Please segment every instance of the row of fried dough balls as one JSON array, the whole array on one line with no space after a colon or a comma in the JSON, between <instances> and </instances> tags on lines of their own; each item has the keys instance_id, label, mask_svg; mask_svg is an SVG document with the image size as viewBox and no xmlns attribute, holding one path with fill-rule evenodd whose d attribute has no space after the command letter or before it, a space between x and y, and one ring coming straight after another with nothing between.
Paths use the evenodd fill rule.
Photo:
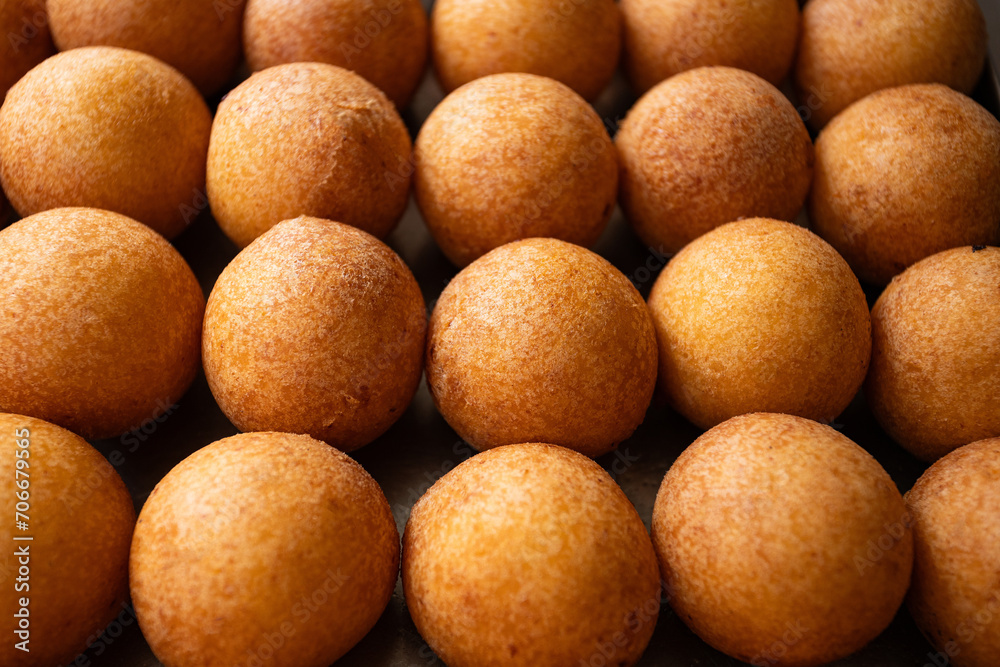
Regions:
<instances>
[{"instance_id":1,"label":"row of fried dough balls","mask_svg":"<svg viewBox=\"0 0 1000 667\"><path fill-rule=\"evenodd\" d=\"M378 217L410 185L409 141L389 103L365 82L340 70L311 65L267 70L229 96L215 123L232 109L218 190L209 176L209 198L221 225L244 250L220 278L202 321L203 297L184 261L167 243L131 220L94 209L61 209L35 215L0 233L5 293L2 410L50 419L92 438L122 432L182 394L203 359L214 395L240 430L307 433L347 451L370 441L397 419L413 395L424 362L437 405L460 434L485 452L447 476L415 507L404 540L404 590L417 627L447 664L632 664L650 639L662 593L706 641L737 658L769 664L818 664L850 653L882 631L901 602L917 552L911 608L929 638L959 664L984 665L996 651L998 605L989 596L996 509L996 441L962 447L934 466L909 497L917 538L895 486L878 464L845 437L806 419L745 412L790 412L826 422L844 409L865 376L874 333L868 398L890 435L927 460L996 431L998 250L962 247L922 261L891 283L870 318L859 285L842 258L818 237L784 222L756 219L726 225L688 245L663 272L647 307L624 275L579 246L548 239L506 244L519 236L570 236L529 227L566 190L574 206L591 197L608 216L607 177L576 185L577 174L616 164L599 119L571 92L536 76L492 77L449 97L428 152L441 151L424 186L418 137L417 194L428 223L448 257L465 268L441 296L427 328L424 303L408 269L382 242L342 225L312 218L272 224L303 212L246 184L282 178L283 198L320 203L330 217L363 227L399 216ZM214 444L183 462L153 491L132 541L132 593L145 635L164 664L327 664L355 644L380 616L398 572L398 536L382 492L356 463L308 437L256 432ZM635 111L638 190L629 204L627 127L622 129L623 203L639 233L661 254L746 213L729 214L675 242L649 235L674 233L673 187L692 185L687 201L708 183L740 182L767 144L792 145L763 167L752 187L762 191L776 165L809 165L812 149L804 130L777 111L787 102L761 80L735 70L714 68L667 82L719 94L750 87L701 139L712 148L739 117L748 133L731 135L727 172L688 145L652 147L643 173L644 135L686 138L692 130L643 129L642 101ZM11 417L4 431L30 428L37 465L47 466L46 442L63 443L58 473L35 491L54 499L88 479L81 510L35 508L101 548L52 573L55 591L86 578L90 583L52 617L78 629L46 644L59 660L81 648L124 594L132 507L114 471L74 435L26 417ZM654 514L652 547L637 515L613 481L588 459L553 445L501 445L542 441L600 455L633 432L649 405L659 366L663 391L680 412L710 431L682 456L664 481ZM943 88L922 86L887 92L889 109L924 100L871 154L936 139L942 120L959 107L976 122L949 125L947 148L985 153L970 169L980 179L927 187L965 169L965 160L943 159L893 207L928 193L925 202L995 192L995 122L970 101ZM76 193L88 147L108 139L106 90L121 88L121 69L168 82L113 124L129 129L184 80L130 52L83 51L37 86L48 89L97 69L84 92L103 97L65 139L84 142L53 182ZM459 161L475 144L493 144L513 133L521 180ZM525 193L494 227L522 226L514 238L463 237L469 217L488 220L501 187ZM894 161L856 176L850 148L842 170L857 178L838 199L853 199ZM144 166L174 141L142 146L142 159L101 182L100 191ZM913 258L877 258L894 274L930 253L979 239L952 239ZM282 115L292 155L267 153L279 131L255 137ZM193 186L171 205L183 225L201 200ZM296 141L292 132L337 127L319 146ZM341 169L309 160L341 148ZM469 181L434 186L434 167ZM887 121L879 116L853 131L864 139ZM515 131L541 115L547 126L524 137ZM335 193L307 181L320 167L324 183L341 180ZM712 127L691 108L660 117L694 116L702 129ZM650 101L666 105L691 94L685 89ZM704 206L718 208L741 194L727 191ZM943 217L955 230L982 221ZM651 231L643 232L643 210L653 210ZM148 183L165 188L168 175L147 176ZM232 596L253 580L252 599ZM120 209L103 201L61 202ZM686 166L670 174L664 155ZM245 154L261 157L240 174ZM863 210L892 208L881 198Z\"/></svg>"},{"instance_id":2,"label":"row of fried dough balls","mask_svg":"<svg viewBox=\"0 0 1000 667\"><path fill-rule=\"evenodd\" d=\"M5 71L18 75L43 57L47 26L64 53L44 61L11 89L0 113L0 181L21 216L61 206L93 206L129 215L172 239L208 205L224 232L241 248L279 221L306 215L345 222L385 239L404 213L412 181L427 226L447 257L461 267L501 244L527 237L555 237L585 246L595 244L619 199L635 231L652 249L669 254L716 226L745 217L793 220L807 200L814 229L844 256L861 279L880 286L917 260L955 246L1000 243L1000 124L968 97L982 70L986 51L985 22L974 0L812 0L801 14L794 0L715 1L578 0L438 2L430 26L417 0L279 2L230 0L135 4L97 0L49 1L47 18L37 2L5 2ZM623 122L616 145L587 102L604 89L624 49L626 70L636 91L646 93ZM431 115L413 146L399 115L422 76L429 42L447 98ZM259 72L227 94L214 119L198 92L219 91L240 59L240 32L250 66ZM793 66L801 105L797 110L776 88ZM822 132L814 148L801 117Z\"/></svg>"},{"instance_id":3,"label":"row of fried dough balls","mask_svg":"<svg viewBox=\"0 0 1000 667\"><path fill-rule=\"evenodd\" d=\"M143 634L158 659L167 667L215 665L325 667L343 656L373 628L389 602L401 571L407 610L430 649L451 667L601 665L634 665L647 647L665 602L708 645L753 665L814 666L842 658L863 647L888 626L906 597L915 622L940 652L933 659L962 667L993 666L1000 644L1000 598L995 588L1000 437L957 448L930 467L904 498L879 463L853 441L826 425L786 414L757 413L735 417L706 432L685 450L666 473L653 507L651 532L613 478L589 457L557 445L532 443L499 446L470 458L443 476L414 505L401 540L385 495L372 477L348 455L308 436L273 432L246 433L219 440L187 457L156 484L137 520L129 492L111 464L82 438L49 422L0 412L4 464L32 481L25 487L5 477L2 506L12 516L21 497L32 519L30 551L8 564L3 599L6 609L30 609L0 622L9 637L31 638L31 653L19 652L9 640L0 649L4 664L19 667L93 663L77 653L99 638L109 622L132 613L125 604L130 595Z\"/></svg>"},{"instance_id":4,"label":"row of fried dough balls","mask_svg":"<svg viewBox=\"0 0 1000 667\"><path fill-rule=\"evenodd\" d=\"M77 545L71 554L36 564L32 588L43 614L33 628L45 649L28 658L5 646L11 665L51 664L85 647L130 592L145 637L162 664L329 665L372 628L390 599L400 567L398 533L384 493L359 465L342 453L375 439L405 411L424 369L437 407L460 435L482 452L446 475L414 506L403 539L403 585L410 614L431 648L449 665L633 664L649 642L663 599L706 642L734 657L759 664L819 665L857 651L887 627L909 590L911 612L931 641L961 666L989 666L1000 641L1000 602L994 586L1000 505L1000 439L994 426L1000 326L1000 247L960 247L923 259L894 279L869 314L859 283L837 251L810 231L784 221L753 219L726 224L690 243L665 266L646 305L624 274L586 248L550 238L507 243L468 265L445 288L427 324L423 298L409 269L383 241L345 224L305 217L282 222L248 245L221 274L207 303L183 258L158 234L125 216L97 209L69 208L35 214L0 232L2 408L7 457L14 470L21 429L30 431L32 513L45 518L34 545ZM193 453L159 482L136 521L129 496L113 468L80 438L50 421L94 437L122 432L182 394L199 367L199 355L218 404L243 433ZM658 377L673 406L708 431L674 463L661 486L653 514L652 540L616 482L588 457L608 452L642 422ZM891 435L928 460L943 455L904 500L876 459L828 425L858 390L867 370L869 402ZM12 478L2 500L13 513L17 490Z\"/></svg>"}]
</instances>

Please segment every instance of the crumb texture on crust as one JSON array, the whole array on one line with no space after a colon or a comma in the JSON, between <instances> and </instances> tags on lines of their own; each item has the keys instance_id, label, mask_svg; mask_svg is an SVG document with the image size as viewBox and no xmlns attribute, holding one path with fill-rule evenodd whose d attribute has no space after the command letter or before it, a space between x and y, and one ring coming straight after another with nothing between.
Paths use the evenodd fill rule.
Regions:
<instances>
[{"instance_id":1,"label":"crumb texture on crust","mask_svg":"<svg viewBox=\"0 0 1000 667\"><path fill-rule=\"evenodd\" d=\"M224 439L199 450L180 463L154 488L140 514L131 551L130 572L132 595L142 632L160 661L178 667L209 667L240 664L264 645L273 649L273 656L264 662L272 667L326 667L347 652L370 630L385 609L397 581L399 562L399 536L385 495L367 472L347 455L307 436L276 433L247 433ZM266 642L268 633L282 633L286 640L277 649Z\"/></svg>"},{"instance_id":2,"label":"crumb texture on crust","mask_svg":"<svg viewBox=\"0 0 1000 667\"><path fill-rule=\"evenodd\" d=\"M0 384L0 410L28 414L50 421L92 440L116 436L162 414L186 392L200 367L200 340L205 301L199 283L184 259L168 242L147 227L124 216L98 209L55 209L23 219L0 232Z\"/></svg>"},{"instance_id":3,"label":"crumb texture on crust","mask_svg":"<svg viewBox=\"0 0 1000 667\"><path fill-rule=\"evenodd\" d=\"M587 247L597 242L612 214L617 198L618 174L617 152L599 116L584 100L565 85L551 79L527 74L501 74L480 78L448 96L428 117L415 144L416 165L415 190L418 204L437 243L452 262L463 267L494 248L516 240L533 237L554 237Z\"/></svg>"},{"instance_id":4,"label":"crumb texture on crust","mask_svg":"<svg viewBox=\"0 0 1000 667\"><path fill-rule=\"evenodd\" d=\"M477 450L529 441L546 441L594 456L610 451L638 427L652 398L656 375L656 342L652 322L640 295L624 275L601 257L581 247L553 239L530 239L501 246L469 265L445 288L431 316L426 358L428 384L438 408L452 427Z\"/></svg>"},{"instance_id":5,"label":"crumb texture on crust","mask_svg":"<svg viewBox=\"0 0 1000 667\"><path fill-rule=\"evenodd\" d=\"M834 429L800 417L776 414L751 414L733 418L705 433L681 454L664 478L654 506L652 536L673 609L706 642L729 655L746 662L757 662L777 644L786 649L776 664L805 667L826 664L855 652L880 634L891 622L907 593L912 565L912 535L907 525L905 503L889 475L867 452ZM872 543L886 546L874 560L867 556Z\"/></svg>"},{"instance_id":6,"label":"crumb texture on crust","mask_svg":"<svg viewBox=\"0 0 1000 667\"><path fill-rule=\"evenodd\" d=\"M453 667L476 667L489 664L540 667L586 664L609 645L614 652L608 664L631 666L638 660L652 635L661 601L656 558L641 519L621 489L600 466L580 454L548 444L520 444L495 448L467 460L436 482L414 507L403 536L403 582L407 605L420 633L443 661Z\"/></svg>"},{"instance_id":7,"label":"crumb texture on crust","mask_svg":"<svg viewBox=\"0 0 1000 667\"><path fill-rule=\"evenodd\" d=\"M673 406L696 425L707 429L736 415L764 411L794 414L823 422L833 421L849 404L867 375L871 346L870 316L863 290L847 264L830 245L806 229L780 220L752 219L727 224L695 240L673 258L655 282L648 300L659 342L659 385Z\"/></svg>"},{"instance_id":8,"label":"crumb texture on crust","mask_svg":"<svg viewBox=\"0 0 1000 667\"><path fill-rule=\"evenodd\" d=\"M870 409L888 434L917 457L930 462L967 443L1000 435L1000 251L998 247L979 248L963 247L938 253L915 264L892 280L872 309L873 347L871 370L864 386Z\"/></svg>"}]
</instances>

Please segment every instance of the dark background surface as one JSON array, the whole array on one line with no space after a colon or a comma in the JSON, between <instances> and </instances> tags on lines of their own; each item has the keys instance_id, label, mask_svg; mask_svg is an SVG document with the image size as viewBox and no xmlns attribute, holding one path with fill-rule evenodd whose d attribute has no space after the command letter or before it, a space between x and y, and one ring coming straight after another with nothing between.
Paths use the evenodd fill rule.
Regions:
<instances>
[{"instance_id":1,"label":"dark background surface","mask_svg":"<svg viewBox=\"0 0 1000 667\"><path fill-rule=\"evenodd\" d=\"M437 412L423 383L413 403L391 431L353 455L384 488L401 534L411 506L436 479L472 454ZM216 440L238 432L216 406L202 375L162 422L149 421L141 431L95 444L105 455L123 461L117 468L132 494L138 511L156 482L187 455ZM658 485L671 463L701 432L666 407L653 403L641 428L618 449L623 456L611 454L597 460L614 474L648 526ZM337 665L401 667L442 664L422 641L407 612L400 585L378 625ZM388 241L418 276L429 309L455 271L430 238L412 200L402 223ZM834 425L873 454L886 468L904 493L927 467L891 442L876 424L860 395ZM743 664L711 649L689 631L665 604L651 643L640 666L734 666ZM886 632L858 654L833 664L863 667L918 667L935 663L933 649L921 636L904 608ZM174 243L198 275L207 296L219 273L237 253L206 210ZM141 635L129 606L77 663L105 667L150 667L159 665ZM631 232L618 209L595 250L638 283L645 297L654 282L659 262ZM634 100L620 75L594 106L610 125L621 119ZM443 96L429 72L416 99L404 116L414 136L420 124ZM995 84L988 73L975 97L997 114ZM990 35L1000 35L1000 6L992 0L980 0L989 21ZM994 61L1000 58L1000 44L991 44ZM878 291L869 290L869 298L873 300Z\"/></svg>"}]
</instances>

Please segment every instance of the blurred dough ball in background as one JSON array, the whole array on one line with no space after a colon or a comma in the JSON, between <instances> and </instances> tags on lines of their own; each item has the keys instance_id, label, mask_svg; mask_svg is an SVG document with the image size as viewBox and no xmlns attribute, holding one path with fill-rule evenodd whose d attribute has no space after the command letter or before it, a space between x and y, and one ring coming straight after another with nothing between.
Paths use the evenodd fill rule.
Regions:
<instances>
[{"instance_id":1,"label":"blurred dough ball in background","mask_svg":"<svg viewBox=\"0 0 1000 667\"><path fill-rule=\"evenodd\" d=\"M257 71L279 64L302 61L323 62L354 71L378 87L401 109L407 106L423 76L429 49L429 30L427 16L419 0L248 0L244 28L244 42L247 60L252 70Z\"/></svg>"},{"instance_id":2,"label":"blurred dough ball in background","mask_svg":"<svg viewBox=\"0 0 1000 667\"><path fill-rule=\"evenodd\" d=\"M383 239L396 226L408 203L413 169L409 134L395 107L379 89L353 72L320 62L279 65L257 73L228 94L220 104L212 129L207 168L208 196L213 214L225 234L241 249L280 221L303 215L344 222Z\"/></svg>"},{"instance_id":3,"label":"blurred dough ball in background","mask_svg":"<svg viewBox=\"0 0 1000 667\"><path fill-rule=\"evenodd\" d=\"M10 551L4 562L8 569L0 598L4 612L0 627L6 638L0 647L0 664L21 667L47 667L70 664L105 628L110 621L127 609L129 549L136 517L131 498L120 476L101 454L80 437L48 422L14 414L0 414L0 462L8 473L0 480L0 508L9 519L0 530L0 537ZM28 597L28 653L14 648L23 639L14 632L22 628L16 615L23 597ZM25 511L29 529L15 532L16 494L26 493L29 509ZM31 572L21 583L28 587L16 590L14 578L19 566L27 565ZM28 547L28 562L16 554L19 547ZM12 541L30 535L31 541Z\"/></svg>"},{"instance_id":4,"label":"blurred dough ball in background","mask_svg":"<svg viewBox=\"0 0 1000 667\"><path fill-rule=\"evenodd\" d=\"M642 94L658 83L680 72L704 66L721 65L747 70L778 86L791 68L798 39L800 16L797 0L634 0L622 0L620 5L624 24L624 56L625 70L636 92Z\"/></svg>"},{"instance_id":5,"label":"blurred dough ball in background","mask_svg":"<svg viewBox=\"0 0 1000 667\"><path fill-rule=\"evenodd\" d=\"M473 80L487 75L508 72L530 73L550 77L568 85L588 101L596 98L610 81L619 61L622 41L621 17L615 0L436 0L431 15L432 51L435 69L442 88L447 93Z\"/></svg>"},{"instance_id":6,"label":"blurred dough ball in background","mask_svg":"<svg viewBox=\"0 0 1000 667\"><path fill-rule=\"evenodd\" d=\"M644 243L662 253L673 253L692 240L718 226L741 218L762 217L793 221L805 202L812 179L814 151L807 129L792 104L775 87L754 74L727 67L705 67L683 73L663 82L640 99L627 115L616 138L621 162L620 199L628 220Z\"/></svg>"},{"instance_id":7,"label":"blurred dough ball in background","mask_svg":"<svg viewBox=\"0 0 1000 667\"><path fill-rule=\"evenodd\" d=\"M205 373L212 391L224 413L243 431L281 431L307 434L348 452L370 442L390 427L407 409L421 378L427 314L421 292L410 270L388 246L360 230L335 222L304 217L280 223L239 254L220 276L210 296L205 318L203 348Z\"/></svg>"},{"instance_id":8,"label":"blurred dough ball in background","mask_svg":"<svg viewBox=\"0 0 1000 667\"><path fill-rule=\"evenodd\" d=\"M618 176L617 152L600 118L590 106L570 88L554 80L533 75L508 73L479 78L451 94L433 111L421 129L415 145L416 164L415 187L417 201L430 231L450 261L462 267L489 251L508 242L531 237L552 237L589 247L599 239L616 204Z\"/></svg>"},{"instance_id":9,"label":"blurred dough ball in background","mask_svg":"<svg viewBox=\"0 0 1000 667\"><path fill-rule=\"evenodd\" d=\"M915 83L940 83L966 94L971 93L981 74L987 53L987 32L985 20L976 0L810 0L804 7L802 31L795 71L795 82L801 100L809 100L811 126L817 131L852 103L880 89Z\"/></svg>"},{"instance_id":10,"label":"blurred dough ball in background","mask_svg":"<svg viewBox=\"0 0 1000 667\"><path fill-rule=\"evenodd\" d=\"M121 47L149 54L176 68L206 95L217 94L232 77L242 57L241 30L245 0L47 0L53 37L60 50L99 45Z\"/></svg>"},{"instance_id":11,"label":"blurred dough ball in background","mask_svg":"<svg viewBox=\"0 0 1000 667\"><path fill-rule=\"evenodd\" d=\"M664 478L654 505L651 532L671 606L698 636L727 655L755 665L814 667L846 657L875 639L892 621L908 589L913 561L913 536L908 526L905 503L888 473L866 451L832 428L802 418L780 414L750 414L731 419L705 433L681 454Z\"/></svg>"},{"instance_id":12,"label":"blurred dough ball in background","mask_svg":"<svg viewBox=\"0 0 1000 667\"><path fill-rule=\"evenodd\" d=\"M402 575L407 607L422 637L449 667L504 665L523 667L562 667L593 664L632 665L639 659L652 636L659 612L661 592L656 558L644 525L630 501L606 471L582 455L549 444L516 444L491 450L467 460L438 480L414 506L404 533Z\"/></svg>"},{"instance_id":13,"label":"blurred dough ball in background","mask_svg":"<svg viewBox=\"0 0 1000 667\"><path fill-rule=\"evenodd\" d=\"M862 280L880 285L922 258L953 247L979 244L1000 245L1000 121L971 99L940 84L920 84L884 90L864 98L837 116L821 133L816 143L816 172L810 199L810 218L815 231L839 251Z\"/></svg>"},{"instance_id":14,"label":"blurred dough ball in background","mask_svg":"<svg viewBox=\"0 0 1000 667\"><path fill-rule=\"evenodd\" d=\"M198 282L183 258L166 240L132 219L106 211L76 208L51 210L23 219L0 232L0 380L0 410L34 416L61 425L89 439L113 437L128 431L173 404L186 392L200 367L200 337L205 300Z\"/></svg>"},{"instance_id":15,"label":"blurred dough ball in background","mask_svg":"<svg viewBox=\"0 0 1000 667\"><path fill-rule=\"evenodd\" d=\"M46 0L3 0L0 4L0 81L0 103L11 86L33 67L55 53L46 12Z\"/></svg>"},{"instance_id":16,"label":"blurred dough ball in background","mask_svg":"<svg viewBox=\"0 0 1000 667\"><path fill-rule=\"evenodd\" d=\"M468 265L445 288L433 311L428 334L426 366L428 384L438 409L460 436L478 450L524 442L550 442L596 457L612 450L643 421L656 381L656 341L650 316L636 288L613 265L587 249L555 239L530 239L501 246Z\"/></svg>"},{"instance_id":17,"label":"blurred dough ball in background","mask_svg":"<svg viewBox=\"0 0 1000 667\"><path fill-rule=\"evenodd\" d=\"M130 571L131 592L142 633L160 662L175 667L203 667L207 665L254 665L258 667L328 667L361 640L376 623L391 598L399 573L399 537L389 505L378 484L359 464L341 452L307 436L278 433L252 433L225 438L199 450L178 464L156 485L142 509L131 548Z\"/></svg>"},{"instance_id":18,"label":"blurred dough ball in background","mask_svg":"<svg viewBox=\"0 0 1000 667\"><path fill-rule=\"evenodd\" d=\"M945 456L927 470L905 497L911 514L914 538L914 574L908 601L911 613L927 639L940 651L945 653L955 667L993 667L1000 652L1000 586L996 577L1000 569L1000 521L1000 437L965 445Z\"/></svg>"},{"instance_id":19,"label":"blurred dough ball in background","mask_svg":"<svg viewBox=\"0 0 1000 667\"><path fill-rule=\"evenodd\" d=\"M23 217L53 208L73 206L101 208L132 217L170 239L180 233L191 220L190 203L204 196L205 165L212 120L208 107L194 86L176 70L147 54L111 47L89 47L58 54L35 68L10 90L0 112L0 179L12 205Z\"/></svg>"},{"instance_id":20,"label":"blurred dough ball in background","mask_svg":"<svg viewBox=\"0 0 1000 667\"><path fill-rule=\"evenodd\" d=\"M981 439L1000 436L1000 247L963 247L945 251L918 262L895 278L884 291L872 309L873 343L871 367L864 391L875 417L890 436L918 458L931 462L962 445Z\"/></svg>"},{"instance_id":21,"label":"blurred dough ball in background","mask_svg":"<svg viewBox=\"0 0 1000 667\"><path fill-rule=\"evenodd\" d=\"M729 223L692 242L672 259L654 284L649 301L659 343L659 385L675 409L700 428L710 428L732 417L750 412L776 412L792 414L823 422L834 420L850 403L866 377L871 349L870 318L865 296L858 281L843 258L817 235L790 223L764 219L752 219Z\"/></svg>"}]
</instances>

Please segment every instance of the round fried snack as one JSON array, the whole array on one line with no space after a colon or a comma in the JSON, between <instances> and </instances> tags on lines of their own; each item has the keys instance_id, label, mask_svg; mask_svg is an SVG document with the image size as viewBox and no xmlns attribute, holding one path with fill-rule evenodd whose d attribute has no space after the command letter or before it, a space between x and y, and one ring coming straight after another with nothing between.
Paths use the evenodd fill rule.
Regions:
<instances>
[{"instance_id":1,"label":"round fried snack","mask_svg":"<svg viewBox=\"0 0 1000 667\"><path fill-rule=\"evenodd\" d=\"M47 0L53 38L59 49L64 51L81 47L102 45L126 48L149 54L179 70L205 95L216 94L231 79L242 56L241 33L245 0L124 0Z\"/></svg>"},{"instance_id":2,"label":"round fried snack","mask_svg":"<svg viewBox=\"0 0 1000 667\"><path fill-rule=\"evenodd\" d=\"M11 87L32 68L56 52L50 32L45 0L6 0L0 4L0 33L4 38L0 43L0 103Z\"/></svg>"},{"instance_id":3,"label":"round fried snack","mask_svg":"<svg viewBox=\"0 0 1000 667\"><path fill-rule=\"evenodd\" d=\"M865 384L865 395L876 418L890 436L918 458L931 462L964 444L1000 435L1000 299L996 298L1000 287L1000 248L976 246L951 249L922 260L895 278L880 296L872 311L873 345L871 368Z\"/></svg>"},{"instance_id":4,"label":"round fried snack","mask_svg":"<svg viewBox=\"0 0 1000 667\"><path fill-rule=\"evenodd\" d=\"M792 65L798 37L800 18L798 3L794 0L744 0L737 2L722 0L622 0L621 7L624 25L624 56L625 68L634 88L641 94L660 82L681 72L703 66L722 65L749 71L777 86L782 82Z\"/></svg>"},{"instance_id":5,"label":"round fried snack","mask_svg":"<svg viewBox=\"0 0 1000 667\"><path fill-rule=\"evenodd\" d=\"M414 506L403 537L403 585L408 609L422 637L449 667L500 665L545 667L598 663L629 666L638 660L652 635L660 605L659 578L655 555L640 517L620 488L602 468L584 456L560 447L544 444L519 444L496 448L465 461L436 482Z\"/></svg>"},{"instance_id":6,"label":"round fried snack","mask_svg":"<svg viewBox=\"0 0 1000 667\"><path fill-rule=\"evenodd\" d=\"M205 373L214 396L227 416L243 431L282 431L309 434L347 452L359 448L386 431L406 410L421 379L427 317L423 297L411 271L389 247L370 235L341 223L304 217L279 224L240 253L220 276L209 299L205 319L203 349Z\"/></svg>"},{"instance_id":7,"label":"round fried snack","mask_svg":"<svg viewBox=\"0 0 1000 667\"><path fill-rule=\"evenodd\" d=\"M0 603L4 611L0 629L6 637L0 648L0 664L22 667L48 667L68 664L125 609L128 592L128 557L135 517L131 497L115 469L81 437L47 422L14 414L0 414L0 451L5 474L0 485L0 508L8 519L0 530L7 552L1 561L6 565Z\"/></svg>"},{"instance_id":8,"label":"round fried snack","mask_svg":"<svg viewBox=\"0 0 1000 667\"><path fill-rule=\"evenodd\" d=\"M600 118L585 101L565 85L548 78L526 74L496 74L473 81L447 97L429 116L417 137L415 187L417 201L431 233L450 261L462 267L489 251L511 241L533 237L552 237L589 247L597 241L610 218L616 202L618 178L617 152Z\"/></svg>"},{"instance_id":9,"label":"round fried snack","mask_svg":"<svg viewBox=\"0 0 1000 667\"><path fill-rule=\"evenodd\" d=\"M713 647L737 659L756 665L808 667L826 664L857 651L881 633L893 619L907 592L913 561L913 540L902 496L885 470L862 448L828 426L790 415L759 413L736 417L706 432L680 455L662 482L653 511L652 536L672 607L691 629Z\"/></svg>"},{"instance_id":10,"label":"round fried snack","mask_svg":"<svg viewBox=\"0 0 1000 667\"><path fill-rule=\"evenodd\" d=\"M816 143L816 173L810 197L810 218L816 231L845 257L861 280L882 285L910 265L937 252L964 245L1000 245L1000 121L970 98L939 84L905 86L877 92L852 105L825 128Z\"/></svg>"},{"instance_id":11,"label":"round fried snack","mask_svg":"<svg viewBox=\"0 0 1000 667\"><path fill-rule=\"evenodd\" d=\"M791 223L753 218L725 225L692 242L672 259L655 283L648 301L659 341L659 385L675 409L700 428L710 428L734 416L752 412L783 412L829 423L849 405L865 378L871 350L871 325L864 292L846 262L823 239Z\"/></svg>"},{"instance_id":12,"label":"round fried snack","mask_svg":"<svg viewBox=\"0 0 1000 667\"><path fill-rule=\"evenodd\" d=\"M285 0L248 0L244 36L248 64L255 71L285 63L298 62L324 62L354 71L378 87L401 109L407 106L424 74L429 50L429 28L427 16L420 0L307 0L291 3Z\"/></svg>"},{"instance_id":13,"label":"round fried snack","mask_svg":"<svg viewBox=\"0 0 1000 667\"><path fill-rule=\"evenodd\" d=\"M511 72L531 73L553 78L569 86L588 101L596 98L611 80L620 56L622 40L621 16L615 0L436 0L431 17L432 52L436 72L442 88L449 92L475 79L492 74Z\"/></svg>"},{"instance_id":14,"label":"round fried snack","mask_svg":"<svg viewBox=\"0 0 1000 667\"><path fill-rule=\"evenodd\" d=\"M374 626L390 599L399 573L399 537L390 508L379 486L360 465L341 452L307 436L276 433L252 433L226 438L197 451L176 466L153 490L141 512L131 550L130 577L132 598L142 632L159 661L175 667L252 664L258 667L326 667L347 652Z\"/></svg>"},{"instance_id":15,"label":"round fried snack","mask_svg":"<svg viewBox=\"0 0 1000 667\"><path fill-rule=\"evenodd\" d=\"M908 602L911 613L927 639L956 667L991 667L1000 653L1000 585L995 574L1000 570L1000 552L996 549L1000 536L1000 438L992 438L961 447L942 458L927 470L905 497L913 522L914 544L914 571Z\"/></svg>"},{"instance_id":16,"label":"round fried snack","mask_svg":"<svg viewBox=\"0 0 1000 667\"><path fill-rule=\"evenodd\" d=\"M198 282L184 259L168 242L143 225L121 215L94 209L56 209L23 219L0 232L0 341L0 410L39 417L69 429L91 440L120 435L165 410L180 398L192 382L200 366L199 344L205 301Z\"/></svg>"},{"instance_id":17,"label":"round fried snack","mask_svg":"<svg viewBox=\"0 0 1000 667\"><path fill-rule=\"evenodd\" d=\"M257 73L232 91L221 103L212 128L208 159L208 196L215 219L229 238L241 249L279 222L302 215L345 222L383 239L396 226L408 202L412 171L410 138L399 114L383 93L355 73L332 65L317 63L294 63L273 67Z\"/></svg>"},{"instance_id":18,"label":"round fried snack","mask_svg":"<svg viewBox=\"0 0 1000 667\"><path fill-rule=\"evenodd\" d=\"M910 0L903 2L884 0L809 0L803 11L802 31L794 76L799 95L809 109L809 123L817 131L852 103L878 90L913 83L941 83L967 94L972 91L982 72L987 52L986 22L976 0Z\"/></svg>"},{"instance_id":19,"label":"round fried snack","mask_svg":"<svg viewBox=\"0 0 1000 667\"><path fill-rule=\"evenodd\" d=\"M428 334L426 364L428 384L440 412L461 437L479 450L527 441L551 442L594 457L612 450L641 424L653 393L656 377L656 340L651 319L636 288L610 263L584 248L554 239L530 239L500 246L463 269L444 290L433 311Z\"/></svg>"},{"instance_id":20,"label":"round fried snack","mask_svg":"<svg viewBox=\"0 0 1000 667\"><path fill-rule=\"evenodd\" d=\"M10 90L0 112L0 179L13 206L24 216L59 207L91 207L115 211L140 221L169 239L178 235L193 218L185 204L203 196L206 157L212 119L205 102L192 84L174 69L148 55L112 47L89 47L58 54L35 68Z\"/></svg>"},{"instance_id":21,"label":"round fried snack","mask_svg":"<svg viewBox=\"0 0 1000 667\"><path fill-rule=\"evenodd\" d=\"M616 138L621 160L621 202L628 220L645 244L663 253L674 253L692 240L718 226L741 218L762 217L793 221L803 206L812 180L814 153L809 134L793 106L776 88L754 74L727 67L707 67L685 72L661 83L639 100L628 114Z\"/></svg>"}]
</instances>

